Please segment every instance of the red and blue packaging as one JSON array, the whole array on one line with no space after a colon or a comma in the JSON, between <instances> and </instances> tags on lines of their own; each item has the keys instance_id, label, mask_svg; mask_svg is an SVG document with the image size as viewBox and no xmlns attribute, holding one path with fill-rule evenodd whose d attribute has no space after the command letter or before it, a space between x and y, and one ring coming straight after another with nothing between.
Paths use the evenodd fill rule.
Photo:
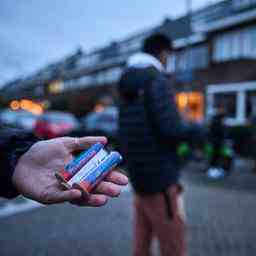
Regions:
<instances>
[{"instance_id":1,"label":"red and blue packaging","mask_svg":"<svg viewBox=\"0 0 256 256\"><path fill-rule=\"evenodd\" d=\"M87 150L83 152L77 157L73 159L70 163L65 166L63 170L61 170L55 174L56 178L62 182L67 182L91 159L103 148L104 148L104 145L101 143L97 143L95 144Z\"/></svg>"},{"instance_id":2,"label":"red and blue packaging","mask_svg":"<svg viewBox=\"0 0 256 256\"><path fill-rule=\"evenodd\" d=\"M80 190L85 198L88 198L93 189L97 186L99 182L103 179L122 161L122 157L119 153L115 151L109 152L104 149L104 145L100 143L97 143L91 147L69 163L69 164L65 166L64 170L59 171L56 176L63 186L68 189L75 188Z\"/></svg>"}]
</instances>

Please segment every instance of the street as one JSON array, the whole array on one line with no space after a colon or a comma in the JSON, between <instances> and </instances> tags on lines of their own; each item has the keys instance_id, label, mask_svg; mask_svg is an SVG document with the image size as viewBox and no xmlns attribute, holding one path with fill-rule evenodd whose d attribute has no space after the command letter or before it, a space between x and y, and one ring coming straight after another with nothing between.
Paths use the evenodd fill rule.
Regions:
<instances>
[{"instance_id":1,"label":"street","mask_svg":"<svg viewBox=\"0 0 256 256\"><path fill-rule=\"evenodd\" d=\"M63 205L34 208L12 216L0 218L0 256L6 256L24 255L29 256L59 255L76 256L83 255L90 256L103 255L108 256L131 255L132 231L132 199L130 191L125 191L119 199L112 200L106 207L99 209L80 208L68 205ZM186 189L185 198L188 222L189 256L207 256L249 256L256 255L256 246L255 242L256 232L255 212L256 202L254 192L249 192L198 185L185 181Z\"/></svg>"}]
</instances>

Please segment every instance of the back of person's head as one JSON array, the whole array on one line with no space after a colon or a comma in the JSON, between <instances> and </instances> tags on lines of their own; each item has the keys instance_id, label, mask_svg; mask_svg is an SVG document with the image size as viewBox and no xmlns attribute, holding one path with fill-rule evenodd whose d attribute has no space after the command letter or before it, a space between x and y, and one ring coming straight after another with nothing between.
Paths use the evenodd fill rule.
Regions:
<instances>
[{"instance_id":1,"label":"back of person's head","mask_svg":"<svg viewBox=\"0 0 256 256\"><path fill-rule=\"evenodd\" d=\"M172 44L170 39L166 36L162 34L158 33L156 34L154 34L145 39L142 50L143 52L151 55L157 58L161 55L162 52L167 51L171 51L172 49Z\"/></svg>"}]
</instances>

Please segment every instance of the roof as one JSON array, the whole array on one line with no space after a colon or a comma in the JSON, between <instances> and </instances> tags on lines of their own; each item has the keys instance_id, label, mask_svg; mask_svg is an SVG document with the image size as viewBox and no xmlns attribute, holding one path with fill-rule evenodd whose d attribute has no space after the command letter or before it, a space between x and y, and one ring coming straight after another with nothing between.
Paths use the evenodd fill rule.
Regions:
<instances>
[{"instance_id":1,"label":"roof","mask_svg":"<svg viewBox=\"0 0 256 256\"><path fill-rule=\"evenodd\" d=\"M225 29L239 25L243 23L251 21L256 20L256 9L254 9L247 12L237 13L233 15L229 16L213 22L210 22L201 26L196 29L196 31L201 32L211 32Z\"/></svg>"},{"instance_id":2,"label":"roof","mask_svg":"<svg viewBox=\"0 0 256 256\"><path fill-rule=\"evenodd\" d=\"M192 20L192 27L194 32L210 32L224 29L241 24L242 23L252 20L256 18L256 2L251 1L231 0L226 0L209 6L194 13Z\"/></svg>"}]
</instances>

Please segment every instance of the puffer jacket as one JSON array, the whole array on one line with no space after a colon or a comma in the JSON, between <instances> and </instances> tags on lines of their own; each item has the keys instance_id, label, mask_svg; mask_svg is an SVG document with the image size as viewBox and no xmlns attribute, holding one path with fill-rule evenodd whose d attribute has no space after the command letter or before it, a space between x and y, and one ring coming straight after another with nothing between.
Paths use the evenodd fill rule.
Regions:
<instances>
[{"instance_id":1,"label":"puffer jacket","mask_svg":"<svg viewBox=\"0 0 256 256\"><path fill-rule=\"evenodd\" d=\"M178 158L176 154L176 146L182 140L187 140L196 135L196 131L190 126L185 125L182 121L177 110L173 91L170 87L170 83L151 60L149 65L144 64L138 67L136 65L128 67L122 76L118 85L119 94L121 99L119 107L119 133L122 150L128 165L130 179L136 192L149 194L154 193L163 192L169 185L178 183L180 171ZM150 101L145 106L145 88L151 84ZM152 68L156 69L152 77ZM153 58L145 58L150 60Z\"/></svg>"}]
</instances>

